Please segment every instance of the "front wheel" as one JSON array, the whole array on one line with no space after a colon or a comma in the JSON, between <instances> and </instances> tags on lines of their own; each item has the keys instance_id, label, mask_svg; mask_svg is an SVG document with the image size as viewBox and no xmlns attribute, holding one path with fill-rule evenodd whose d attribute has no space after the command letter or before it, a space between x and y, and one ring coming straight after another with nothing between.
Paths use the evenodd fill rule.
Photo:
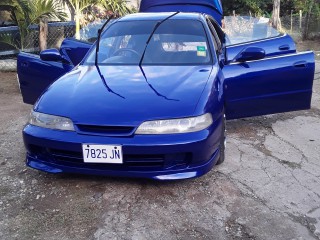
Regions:
<instances>
[{"instance_id":1,"label":"front wheel","mask_svg":"<svg viewBox=\"0 0 320 240\"><path fill-rule=\"evenodd\" d=\"M224 162L225 158L226 139L226 118L224 113L223 111L222 124L222 128L220 140L220 144L219 149L220 155L218 160L216 164L217 165L218 165Z\"/></svg>"}]
</instances>

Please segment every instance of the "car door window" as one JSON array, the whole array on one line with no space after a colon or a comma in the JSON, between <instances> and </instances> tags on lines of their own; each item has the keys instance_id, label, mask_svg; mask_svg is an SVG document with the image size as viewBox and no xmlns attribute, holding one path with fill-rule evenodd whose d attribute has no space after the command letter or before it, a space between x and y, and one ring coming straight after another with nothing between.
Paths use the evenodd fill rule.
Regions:
<instances>
[{"instance_id":1,"label":"car door window","mask_svg":"<svg viewBox=\"0 0 320 240\"><path fill-rule=\"evenodd\" d=\"M262 18L258 18L239 16L229 16L224 18L224 30L227 36L228 41L227 41L226 45L232 45L249 42L261 40L276 37L282 34L272 27L269 23L269 19L261 17Z\"/></svg>"}]
</instances>

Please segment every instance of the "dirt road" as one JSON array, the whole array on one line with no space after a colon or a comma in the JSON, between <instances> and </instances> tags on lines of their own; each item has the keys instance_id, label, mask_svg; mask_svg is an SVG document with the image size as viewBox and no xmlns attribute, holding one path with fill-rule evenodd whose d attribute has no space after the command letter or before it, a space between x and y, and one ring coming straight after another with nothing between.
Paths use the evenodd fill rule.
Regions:
<instances>
[{"instance_id":1,"label":"dirt road","mask_svg":"<svg viewBox=\"0 0 320 240\"><path fill-rule=\"evenodd\" d=\"M0 73L0 239L123 239L283 239L320 239L320 75L316 75L312 106L311 110L232 121L227 123L228 138L225 163L199 179L171 182L158 182L145 180L125 179L71 175L52 175L25 168L24 162L25 152L20 131L27 120L31 107L22 103L14 73Z\"/></svg>"}]
</instances>

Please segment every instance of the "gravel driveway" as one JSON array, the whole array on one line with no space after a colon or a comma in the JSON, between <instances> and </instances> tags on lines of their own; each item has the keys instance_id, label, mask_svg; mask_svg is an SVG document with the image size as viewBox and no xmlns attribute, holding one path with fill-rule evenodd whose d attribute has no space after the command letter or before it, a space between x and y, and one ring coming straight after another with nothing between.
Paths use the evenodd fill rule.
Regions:
<instances>
[{"instance_id":1,"label":"gravel driveway","mask_svg":"<svg viewBox=\"0 0 320 240\"><path fill-rule=\"evenodd\" d=\"M15 73L0 73L0 239L130 239L282 239L320 239L320 73L319 62L314 84L314 92L311 110L230 121L227 124L228 137L225 163L198 179L170 182L158 182L146 180L124 179L75 175L53 175L39 172L25 167L24 162L25 152L21 135L21 131L28 117L31 106L23 104L16 81Z\"/></svg>"}]
</instances>

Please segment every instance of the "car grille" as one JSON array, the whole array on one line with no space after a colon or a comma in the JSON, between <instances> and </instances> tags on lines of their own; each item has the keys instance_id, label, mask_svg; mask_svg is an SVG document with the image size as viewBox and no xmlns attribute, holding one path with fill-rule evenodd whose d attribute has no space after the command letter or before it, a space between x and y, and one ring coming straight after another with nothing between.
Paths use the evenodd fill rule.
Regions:
<instances>
[{"instance_id":1,"label":"car grille","mask_svg":"<svg viewBox=\"0 0 320 240\"><path fill-rule=\"evenodd\" d=\"M78 124L76 125L80 133L94 135L101 135L118 136L122 136L131 135L133 132L135 128L134 127L126 126L106 126L90 125L86 125Z\"/></svg>"},{"instance_id":2,"label":"car grille","mask_svg":"<svg viewBox=\"0 0 320 240\"><path fill-rule=\"evenodd\" d=\"M190 162L192 153L163 154L124 154L123 159L124 163L120 165L118 164L91 163L83 163L83 157L81 152L61 150L59 149L45 148L33 145L29 145L29 151L32 155L37 156L42 160L43 160L59 164L72 166L77 167L118 170L140 170L141 168L145 168L157 170L167 169L175 167L186 167Z\"/></svg>"}]
</instances>

